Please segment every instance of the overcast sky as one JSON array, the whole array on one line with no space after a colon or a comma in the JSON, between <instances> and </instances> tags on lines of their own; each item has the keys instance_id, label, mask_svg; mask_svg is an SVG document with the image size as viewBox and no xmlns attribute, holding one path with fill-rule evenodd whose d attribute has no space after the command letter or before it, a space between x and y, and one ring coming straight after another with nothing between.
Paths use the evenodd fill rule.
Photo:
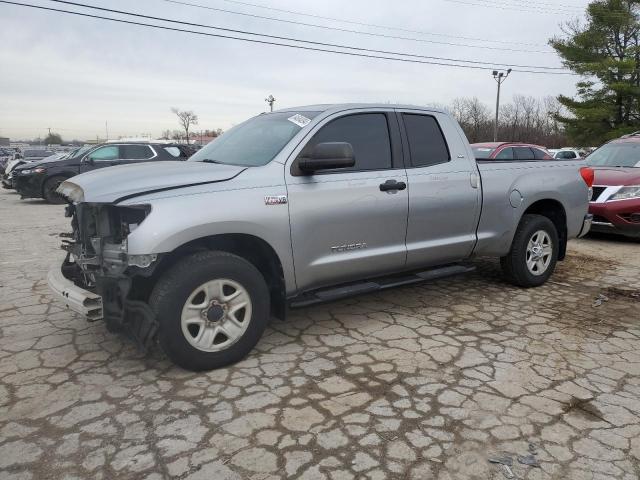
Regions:
<instances>
[{"instance_id":1,"label":"overcast sky","mask_svg":"<svg viewBox=\"0 0 640 480\"><path fill-rule=\"evenodd\" d=\"M276 108L319 103L352 102L383 102L419 104L447 104L459 96L476 96L494 108L496 85L490 71L466 69L354 57L257 44L154 29L0 4L0 136L23 138L47 135L47 126L67 139L104 137L107 120L111 137L149 133L157 137L163 130L179 128L171 107L194 110L201 120L197 129L227 128L268 108L264 100L271 93L277 98ZM549 38L560 33L560 23L579 16L587 0L532 2L519 0L327 0L311 2L288 0L248 0L244 2L271 7L259 8L228 0L183 0L190 3L232 11L379 34L422 39L417 41L371 36L286 23L172 3L165 0L79 0L83 3L202 24L379 50L480 61L490 63L560 66L560 60L546 44ZM517 93L539 97L574 93L576 77L519 73L513 73L503 86L504 102ZM287 13L275 8L403 29L391 30ZM45 0L23 0L27 3L122 18L123 16L97 12Z\"/></svg>"}]
</instances>

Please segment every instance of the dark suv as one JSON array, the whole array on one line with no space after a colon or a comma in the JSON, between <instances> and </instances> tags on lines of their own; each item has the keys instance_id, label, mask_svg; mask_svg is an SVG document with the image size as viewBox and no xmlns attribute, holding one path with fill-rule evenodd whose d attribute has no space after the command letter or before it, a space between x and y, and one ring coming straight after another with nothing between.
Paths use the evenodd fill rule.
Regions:
<instances>
[{"instance_id":1,"label":"dark suv","mask_svg":"<svg viewBox=\"0 0 640 480\"><path fill-rule=\"evenodd\" d=\"M59 185L63 181L78 174L105 167L139 162L173 160L185 160L189 157L189 153L183 145L157 143L136 143L125 142L104 144L96 146L85 146L65 158L35 162L19 166L13 172L15 188L22 198L43 198L50 203L64 203L64 200L55 192Z\"/></svg>"}]
</instances>

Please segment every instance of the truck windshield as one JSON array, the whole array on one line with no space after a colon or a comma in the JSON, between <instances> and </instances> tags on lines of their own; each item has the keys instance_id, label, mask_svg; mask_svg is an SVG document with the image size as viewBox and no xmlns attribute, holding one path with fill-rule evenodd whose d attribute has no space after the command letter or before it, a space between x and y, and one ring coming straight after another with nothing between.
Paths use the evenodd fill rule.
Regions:
<instances>
[{"instance_id":1,"label":"truck windshield","mask_svg":"<svg viewBox=\"0 0 640 480\"><path fill-rule=\"evenodd\" d=\"M474 147L472 148L475 158L478 159L489 159L492 153L496 150L495 148L485 147Z\"/></svg>"},{"instance_id":2,"label":"truck windshield","mask_svg":"<svg viewBox=\"0 0 640 480\"><path fill-rule=\"evenodd\" d=\"M603 146L587 157L587 161L588 165L593 166L626 167L640 167L640 142L631 142L627 143L611 143Z\"/></svg>"},{"instance_id":3,"label":"truck windshield","mask_svg":"<svg viewBox=\"0 0 640 480\"><path fill-rule=\"evenodd\" d=\"M265 165L272 161L275 157L293 137L313 119L319 112L278 112L256 116L231 129L204 147L187 160L194 161L215 163L253 167Z\"/></svg>"}]
</instances>

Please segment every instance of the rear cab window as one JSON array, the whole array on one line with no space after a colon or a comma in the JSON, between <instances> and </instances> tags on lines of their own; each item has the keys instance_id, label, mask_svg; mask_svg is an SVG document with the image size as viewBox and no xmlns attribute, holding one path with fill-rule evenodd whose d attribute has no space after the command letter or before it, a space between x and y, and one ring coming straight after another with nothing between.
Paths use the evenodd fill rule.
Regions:
<instances>
[{"instance_id":1,"label":"rear cab window","mask_svg":"<svg viewBox=\"0 0 640 480\"><path fill-rule=\"evenodd\" d=\"M406 132L409 146L411 166L416 167L424 167L449 162L451 158L448 146L441 129L435 117L428 115L403 113L402 117Z\"/></svg>"}]
</instances>

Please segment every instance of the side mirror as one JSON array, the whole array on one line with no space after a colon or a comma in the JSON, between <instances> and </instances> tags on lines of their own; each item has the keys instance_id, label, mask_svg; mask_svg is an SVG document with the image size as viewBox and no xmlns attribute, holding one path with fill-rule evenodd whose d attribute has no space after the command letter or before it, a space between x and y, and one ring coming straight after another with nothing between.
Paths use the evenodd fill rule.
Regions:
<instances>
[{"instance_id":1,"label":"side mirror","mask_svg":"<svg viewBox=\"0 0 640 480\"><path fill-rule=\"evenodd\" d=\"M344 142L326 142L317 144L307 156L299 157L298 166L300 170L306 173L312 173L321 170L327 170L353 167L355 164L355 156L351 144Z\"/></svg>"},{"instance_id":2,"label":"side mirror","mask_svg":"<svg viewBox=\"0 0 640 480\"><path fill-rule=\"evenodd\" d=\"M92 165L94 164L94 162L93 158L87 156L83 158L82 162L85 163Z\"/></svg>"}]
</instances>

